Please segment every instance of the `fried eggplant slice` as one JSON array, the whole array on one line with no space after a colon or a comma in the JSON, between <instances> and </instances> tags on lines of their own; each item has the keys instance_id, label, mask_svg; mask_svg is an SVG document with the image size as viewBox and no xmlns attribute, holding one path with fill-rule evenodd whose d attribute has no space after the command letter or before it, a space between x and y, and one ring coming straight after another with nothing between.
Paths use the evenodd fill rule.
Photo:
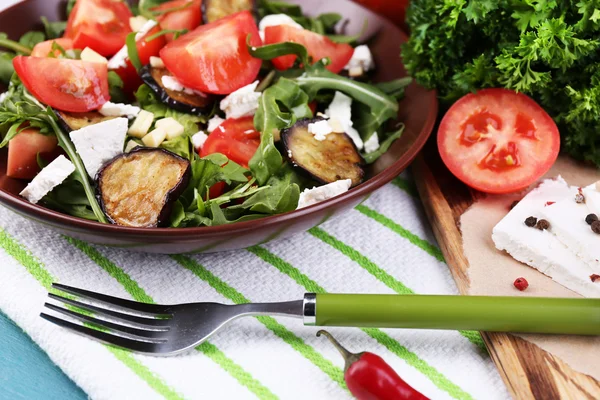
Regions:
<instances>
[{"instance_id":1,"label":"fried eggplant slice","mask_svg":"<svg viewBox=\"0 0 600 400\"><path fill-rule=\"evenodd\" d=\"M168 225L173 204L187 187L191 174L191 167L189 161L175 154L163 149L138 147L128 153L124 153L114 158L102 167L97 176L97 188L99 200L105 214L112 223L123 226L134 227L158 227Z\"/></svg>"},{"instance_id":2,"label":"fried eggplant slice","mask_svg":"<svg viewBox=\"0 0 600 400\"><path fill-rule=\"evenodd\" d=\"M116 117L105 116L101 114L97 111L93 111L84 113L76 113L54 110L58 118L60 125L64 129L68 132L73 131L92 125L112 119Z\"/></svg>"},{"instance_id":3,"label":"fried eggplant slice","mask_svg":"<svg viewBox=\"0 0 600 400\"><path fill-rule=\"evenodd\" d=\"M320 121L323 119L302 119L290 128L282 131L281 136L286 156L296 166L301 168L318 181L324 183L330 183L344 179L350 179L353 187L362 182L364 177L363 160L350 137L344 133L329 133L323 141L317 140L313 134L308 131L308 124Z\"/></svg>"},{"instance_id":4,"label":"fried eggplant slice","mask_svg":"<svg viewBox=\"0 0 600 400\"><path fill-rule=\"evenodd\" d=\"M140 77L153 91L157 96L161 102L174 109L181 112L199 115L211 111L216 100L216 96L210 94L190 93L183 91L176 91L165 88L161 78L164 76L173 76L166 68L156 68L146 65L140 71Z\"/></svg>"},{"instance_id":5,"label":"fried eggplant slice","mask_svg":"<svg viewBox=\"0 0 600 400\"><path fill-rule=\"evenodd\" d=\"M256 20L256 6L257 8L256 0L204 0L202 5L203 9L202 16L203 14L203 22L206 24L213 22L235 13L248 10L253 14Z\"/></svg>"}]
</instances>

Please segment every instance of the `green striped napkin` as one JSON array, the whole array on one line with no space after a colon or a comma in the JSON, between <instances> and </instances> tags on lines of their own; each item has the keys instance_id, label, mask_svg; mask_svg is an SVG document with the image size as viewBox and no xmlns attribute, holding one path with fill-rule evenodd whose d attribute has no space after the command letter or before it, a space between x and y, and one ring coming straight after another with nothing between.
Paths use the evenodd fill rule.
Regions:
<instances>
[{"instance_id":1,"label":"green striped napkin","mask_svg":"<svg viewBox=\"0 0 600 400\"><path fill-rule=\"evenodd\" d=\"M457 294L457 290L428 226L412 182L403 176L376 192L363 204L307 232L288 239L234 252L192 256L166 256L142 254L95 246L63 236L0 207L0 309L27 332L66 374L93 398L106 399L258 398L262 399L351 398L343 379L343 360L326 340L315 337L316 327L303 327L299 321L281 318L261 317L237 320L207 342L180 356L168 358L148 357L109 347L76 335L38 318L51 283L55 281L149 303L178 303L200 301L235 303L300 299L305 292ZM468 332L342 328L333 328L332 332L352 351L368 350L384 357L406 381L431 399L505 399L508 394L477 333Z\"/></svg>"}]
</instances>

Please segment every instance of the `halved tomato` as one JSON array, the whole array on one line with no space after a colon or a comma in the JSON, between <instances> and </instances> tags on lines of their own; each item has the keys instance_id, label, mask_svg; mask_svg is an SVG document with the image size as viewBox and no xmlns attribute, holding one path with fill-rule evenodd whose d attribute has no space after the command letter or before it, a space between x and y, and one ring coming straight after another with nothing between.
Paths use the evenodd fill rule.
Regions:
<instances>
[{"instance_id":1,"label":"halved tomato","mask_svg":"<svg viewBox=\"0 0 600 400\"><path fill-rule=\"evenodd\" d=\"M61 53L60 50L52 50L54 42L65 50L73 49L73 43L71 39L67 38L58 38L41 42L35 45L30 56L35 57L47 57L51 55L51 53L54 57L58 57Z\"/></svg>"},{"instance_id":2,"label":"halved tomato","mask_svg":"<svg viewBox=\"0 0 600 400\"><path fill-rule=\"evenodd\" d=\"M60 153L57 138L52 135L43 135L38 129L28 128L20 132L9 141L8 147L7 170L6 175L12 178L23 179L33 179L40 170L37 161L38 154L48 163L54 160Z\"/></svg>"},{"instance_id":3,"label":"halved tomato","mask_svg":"<svg viewBox=\"0 0 600 400\"><path fill-rule=\"evenodd\" d=\"M309 55L313 58L314 63L328 56L331 62L326 68L332 72L339 73L346 66L354 54L354 50L350 45L342 43L335 43L325 36L316 33L305 29L301 29L287 25L280 25L276 26L270 26L265 29L265 44L273 44L285 42L294 42L304 45L307 49ZM297 56L293 55L288 55L274 58L272 62L275 67L280 70L286 70L293 66Z\"/></svg>"},{"instance_id":4,"label":"halved tomato","mask_svg":"<svg viewBox=\"0 0 600 400\"><path fill-rule=\"evenodd\" d=\"M64 37L72 39L74 48L82 49L89 47L104 56L111 56L118 52L125 43L126 37L131 31L128 19L133 16L125 2L120 0L77 0L75 5L69 17Z\"/></svg>"},{"instance_id":5,"label":"halved tomato","mask_svg":"<svg viewBox=\"0 0 600 400\"><path fill-rule=\"evenodd\" d=\"M534 182L549 170L557 158L560 148L560 138L558 128L550 116L533 100L524 94L505 89L483 89L474 94L468 94L456 102L448 111L441 122L438 133L438 146L442 159L451 172L464 183L478 190L489 193L505 193L514 192L525 188Z\"/></svg>"},{"instance_id":6,"label":"halved tomato","mask_svg":"<svg viewBox=\"0 0 600 400\"><path fill-rule=\"evenodd\" d=\"M251 83L256 79L262 64L261 60L253 57L249 54L246 44L247 35L251 35L251 46L260 46L262 42L259 36L258 29L251 13L246 10L206 25L202 25L193 31L170 43L161 50L160 55L169 71L187 87L206 93L221 94L229 94Z\"/></svg>"},{"instance_id":7,"label":"halved tomato","mask_svg":"<svg viewBox=\"0 0 600 400\"><path fill-rule=\"evenodd\" d=\"M150 57L159 55L160 51L166 44L166 40L164 35L147 42L146 39L160 32L161 28L157 25L136 42L136 46L141 64L146 66L150 61ZM129 95L132 95L139 87L143 83L136 70L128 58L125 61L127 66L120 68L114 71L120 76L124 83L124 92Z\"/></svg>"},{"instance_id":8,"label":"halved tomato","mask_svg":"<svg viewBox=\"0 0 600 400\"><path fill-rule=\"evenodd\" d=\"M78 112L87 112L97 109L110 100L107 73L107 68L106 64L85 62L79 60L18 56L13 59L13 65L17 74L26 88L40 101L45 104L63 111Z\"/></svg>"},{"instance_id":9,"label":"halved tomato","mask_svg":"<svg viewBox=\"0 0 600 400\"><path fill-rule=\"evenodd\" d=\"M180 30L184 29L191 31L198 27L200 24L202 19L201 8L201 0L172 0L151 9L152 12L163 13L156 18L163 30ZM167 34L166 38L168 42L173 41L173 34Z\"/></svg>"},{"instance_id":10,"label":"halved tomato","mask_svg":"<svg viewBox=\"0 0 600 400\"><path fill-rule=\"evenodd\" d=\"M200 152L200 156L204 157L210 154L220 153L226 156L231 160L247 168L250 160L256 152L260 144L260 133L255 130L254 126L253 117L246 117L238 119L227 119L209 135Z\"/></svg>"}]
</instances>

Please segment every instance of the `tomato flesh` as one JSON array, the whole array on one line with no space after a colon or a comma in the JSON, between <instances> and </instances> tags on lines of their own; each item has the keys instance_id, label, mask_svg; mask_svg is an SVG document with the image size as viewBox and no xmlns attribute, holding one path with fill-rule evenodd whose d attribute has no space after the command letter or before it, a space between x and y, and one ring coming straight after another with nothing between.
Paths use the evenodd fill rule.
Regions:
<instances>
[{"instance_id":1,"label":"tomato flesh","mask_svg":"<svg viewBox=\"0 0 600 400\"><path fill-rule=\"evenodd\" d=\"M160 15L157 20L163 30L185 30L192 31L200 25L202 19L201 6L201 0L174 0L162 4L156 7L152 8L152 11L161 11L174 10ZM164 36L169 43L173 40L174 34L168 34Z\"/></svg>"},{"instance_id":2,"label":"tomato flesh","mask_svg":"<svg viewBox=\"0 0 600 400\"><path fill-rule=\"evenodd\" d=\"M160 51L166 43L165 35L160 36L146 43L146 39L156 34L161 31L160 27L156 26L136 42L136 46L141 64L146 66L150 61L150 57L159 55ZM121 77L124 83L124 92L131 96L139 87L143 83L131 61L127 57L126 62L126 67L122 67L114 71Z\"/></svg>"},{"instance_id":3,"label":"tomato flesh","mask_svg":"<svg viewBox=\"0 0 600 400\"><path fill-rule=\"evenodd\" d=\"M129 24L129 18L133 16L125 2L117 0L77 0L77 1L69 17L64 37L72 39L74 48L82 49L89 47L104 56L111 56L118 52L125 43L126 37L131 31Z\"/></svg>"},{"instance_id":4,"label":"tomato flesh","mask_svg":"<svg viewBox=\"0 0 600 400\"><path fill-rule=\"evenodd\" d=\"M7 170L6 175L12 178L23 179L33 179L40 170L37 160L38 153L46 162L50 162L60 154L57 138L54 136L41 134L38 129L27 128L20 132L9 141L8 147Z\"/></svg>"},{"instance_id":5,"label":"tomato flesh","mask_svg":"<svg viewBox=\"0 0 600 400\"><path fill-rule=\"evenodd\" d=\"M330 64L327 65L327 69L335 73L339 73L348 63L354 54L354 50L350 45L341 43L335 43L325 36L307 30L285 25L270 26L265 29L265 44L273 44L285 42L293 42L301 44L305 46L314 63L326 57L330 58ZM271 61L278 70L285 70L291 68L295 63L297 56L293 55L279 56Z\"/></svg>"},{"instance_id":6,"label":"tomato flesh","mask_svg":"<svg viewBox=\"0 0 600 400\"><path fill-rule=\"evenodd\" d=\"M238 119L227 119L209 135L200 152L200 156L204 157L210 154L220 153L226 156L231 160L244 167L248 168L250 160L254 155L260 144L260 133L255 130L254 126L253 117L245 117Z\"/></svg>"},{"instance_id":7,"label":"tomato flesh","mask_svg":"<svg viewBox=\"0 0 600 400\"><path fill-rule=\"evenodd\" d=\"M106 64L85 62L79 60L18 56L13 59L13 65L17 74L26 88L40 101L45 104L63 111L78 112L87 112L97 109L110 100L107 73L107 68Z\"/></svg>"},{"instance_id":8,"label":"tomato flesh","mask_svg":"<svg viewBox=\"0 0 600 400\"><path fill-rule=\"evenodd\" d=\"M73 43L71 39L67 38L59 38L57 39L49 40L36 44L33 49L31 55L33 57L48 57L50 56L57 57L61 55L61 51L59 49L53 50L52 49L54 43L60 46L65 50L73 49Z\"/></svg>"},{"instance_id":9,"label":"tomato flesh","mask_svg":"<svg viewBox=\"0 0 600 400\"><path fill-rule=\"evenodd\" d=\"M560 137L556 125L549 115L534 101L525 95L506 89L485 89L473 94L468 94L455 103L448 111L441 122L438 133L438 146L442 159L448 168L455 176L468 185L483 192L494 193L506 193L518 191L527 187L548 171L556 159L560 149Z\"/></svg>"},{"instance_id":10,"label":"tomato flesh","mask_svg":"<svg viewBox=\"0 0 600 400\"><path fill-rule=\"evenodd\" d=\"M258 29L251 13L247 11L243 11L206 25L201 25L193 31L168 44L161 50L160 55L167 69L181 82L186 86L204 93L223 94L229 94L253 82L257 77L263 61L250 56L246 44L247 35L251 35L251 46L260 46L262 42L259 36Z\"/></svg>"}]
</instances>

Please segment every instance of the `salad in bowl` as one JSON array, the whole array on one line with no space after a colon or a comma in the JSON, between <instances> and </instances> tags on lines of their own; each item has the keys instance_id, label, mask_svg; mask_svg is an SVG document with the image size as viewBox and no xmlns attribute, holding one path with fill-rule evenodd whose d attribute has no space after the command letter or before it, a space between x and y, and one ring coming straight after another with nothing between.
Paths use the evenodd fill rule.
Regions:
<instances>
[{"instance_id":1,"label":"salad in bowl","mask_svg":"<svg viewBox=\"0 0 600 400\"><path fill-rule=\"evenodd\" d=\"M0 78L8 82L8 90L0 96L0 147L8 147L7 176L28 182L19 195L31 202L82 219L137 228L167 227L180 228L223 225L294 211L340 195L368 179L368 165L374 163L403 134L403 124L397 120L398 103L411 79L372 83L372 73L376 68L368 44L358 44L358 36L344 36L342 16L330 13L308 18L297 5L265 0L214 1L204 0L142 1L134 6L116 0L79 0L69 2L67 23L44 21L46 32L28 32L17 42L0 35L2 65L11 64L10 74L0 67Z\"/></svg>"}]
</instances>

